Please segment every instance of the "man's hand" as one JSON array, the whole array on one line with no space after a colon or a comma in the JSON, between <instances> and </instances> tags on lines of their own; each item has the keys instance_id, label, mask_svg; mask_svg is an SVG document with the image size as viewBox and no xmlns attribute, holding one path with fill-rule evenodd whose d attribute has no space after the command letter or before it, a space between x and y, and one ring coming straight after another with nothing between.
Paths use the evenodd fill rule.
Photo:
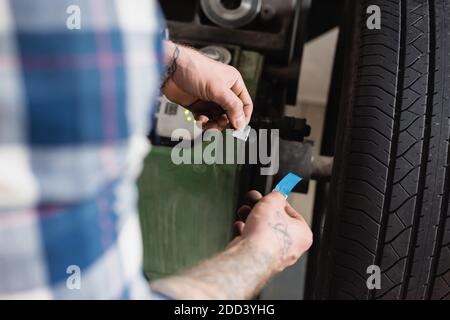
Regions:
<instances>
[{"instance_id":1,"label":"man's hand","mask_svg":"<svg viewBox=\"0 0 450 320\"><path fill-rule=\"evenodd\" d=\"M295 263L302 254L309 249L312 244L312 232L302 216L290 205L282 194L278 192L272 192L264 197L258 191L252 191L247 194L247 204L238 209L238 216L246 222L241 221L235 222L240 235L232 242L243 241L251 241L255 246L272 254L274 258L274 272L278 272Z\"/></svg>"},{"instance_id":2,"label":"man's hand","mask_svg":"<svg viewBox=\"0 0 450 320\"><path fill-rule=\"evenodd\" d=\"M227 127L230 123L235 128L240 129L249 123L253 109L252 101L241 75L234 67L215 61L192 49L166 41L166 62L169 66L168 76L161 88L168 99L185 107L193 113L197 120L203 123L206 129L214 128L221 130Z\"/></svg>"},{"instance_id":3,"label":"man's hand","mask_svg":"<svg viewBox=\"0 0 450 320\"><path fill-rule=\"evenodd\" d=\"M254 191L248 194L250 203L241 207L238 211L238 215L243 218L248 214L245 222L239 221L236 225L239 230L240 235L232 241L225 251L212 258L205 261L190 270L178 275L156 281L151 284L153 289L177 299L248 299L254 297L274 274L293 264L312 244L312 233L303 218L289 205L284 197L279 192L273 192L264 197Z\"/></svg>"}]
</instances>

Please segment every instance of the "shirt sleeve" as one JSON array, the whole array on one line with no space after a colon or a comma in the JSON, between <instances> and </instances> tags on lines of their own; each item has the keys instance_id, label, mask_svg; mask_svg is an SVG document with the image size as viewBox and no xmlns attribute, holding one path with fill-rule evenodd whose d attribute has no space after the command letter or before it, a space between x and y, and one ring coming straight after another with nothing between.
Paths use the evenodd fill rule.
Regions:
<instances>
[{"instance_id":1,"label":"shirt sleeve","mask_svg":"<svg viewBox=\"0 0 450 320\"><path fill-rule=\"evenodd\" d=\"M151 298L150 289L141 274L142 245L136 206L137 199L135 181L149 148L146 137L151 127L150 119L158 91L162 69L162 18L155 0L118 0L98 1L76 0L0 0L0 274L0 298L81 298L86 299Z\"/></svg>"}]
</instances>

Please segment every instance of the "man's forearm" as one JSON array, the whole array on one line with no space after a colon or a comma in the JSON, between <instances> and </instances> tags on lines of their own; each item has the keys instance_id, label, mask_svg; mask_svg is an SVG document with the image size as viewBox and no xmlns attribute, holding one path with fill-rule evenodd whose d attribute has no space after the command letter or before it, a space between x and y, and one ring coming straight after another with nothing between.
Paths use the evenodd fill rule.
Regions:
<instances>
[{"instance_id":1,"label":"man's forearm","mask_svg":"<svg viewBox=\"0 0 450 320\"><path fill-rule=\"evenodd\" d=\"M253 297L258 293L273 274L274 259L271 253L265 252L246 240L242 240L218 255L179 275L156 281L151 284L152 289L159 292L177 299L248 299Z\"/></svg>"}]
</instances>

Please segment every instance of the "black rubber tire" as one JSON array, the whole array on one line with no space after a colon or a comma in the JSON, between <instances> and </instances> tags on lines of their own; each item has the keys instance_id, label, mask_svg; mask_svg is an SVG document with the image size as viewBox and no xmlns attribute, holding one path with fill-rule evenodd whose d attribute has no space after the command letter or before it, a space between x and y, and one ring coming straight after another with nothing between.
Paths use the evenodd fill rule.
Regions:
<instances>
[{"instance_id":1,"label":"black rubber tire","mask_svg":"<svg viewBox=\"0 0 450 320\"><path fill-rule=\"evenodd\" d=\"M346 63L351 66L341 104L335 163L331 188L332 198L326 215L319 264L318 298L351 299L450 299L450 227L449 204L450 74L450 0L354 0L354 18L353 47ZM366 8L371 5L378 5L381 9L381 30L368 30ZM381 268L381 289L369 289L366 283L368 276L367 267L375 264Z\"/></svg>"}]
</instances>

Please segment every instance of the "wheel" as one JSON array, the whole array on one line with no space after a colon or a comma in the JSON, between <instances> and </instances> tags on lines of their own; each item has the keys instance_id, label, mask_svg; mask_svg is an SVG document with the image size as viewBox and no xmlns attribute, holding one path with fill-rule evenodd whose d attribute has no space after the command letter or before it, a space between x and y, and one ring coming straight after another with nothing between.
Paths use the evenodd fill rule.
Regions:
<instances>
[{"instance_id":1,"label":"wheel","mask_svg":"<svg viewBox=\"0 0 450 320\"><path fill-rule=\"evenodd\" d=\"M450 225L449 206L450 72L450 0L364 0L353 2L353 14L347 19L354 19L352 48L347 56L348 73L342 97L334 169L331 186L331 197L325 219L320 251L317 298L356 299L450 299ZM377 5L381 10L381 29L369 30L366 24L369 15L366 10L370 5ZM367 268L372 265L380 267L380 289L367 286L367 279L374 273Z\"/></svg>"}]
</instances>

